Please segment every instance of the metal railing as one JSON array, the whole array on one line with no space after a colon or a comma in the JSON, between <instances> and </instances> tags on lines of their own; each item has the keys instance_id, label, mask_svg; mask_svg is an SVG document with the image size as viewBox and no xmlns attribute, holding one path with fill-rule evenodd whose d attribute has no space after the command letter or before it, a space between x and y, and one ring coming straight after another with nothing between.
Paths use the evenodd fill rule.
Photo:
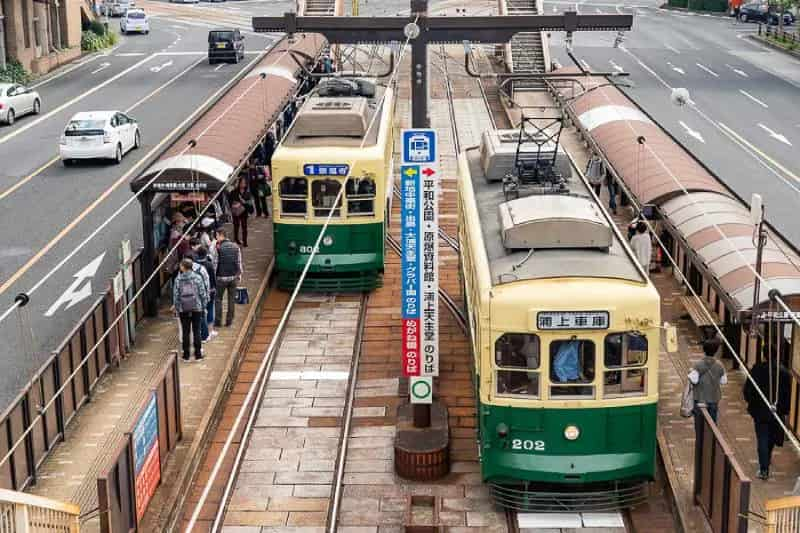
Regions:
<instances>
[{"instance_id":1,"label":"metal railing","mask_svg":"<svg viewBox=\"0 0 800 533\"><path fill-rule=\"evenodd\" d=\"M0 533L34 533L44 531L56 533L79 533L79 506L64 503L33 495L0 489Z\"/></svg>"},{"instance_id":2,"label":"metal railing","mask_svg":"<svg viewBox=\"0 0 800 533\"><path fill-rule=\"evenodd\" d=\"M800 530L800 496L790 496L773 500L767 500L765 504L765 508L767 515L767 533L792 533Z\"/></svg>"},{"instance_id":3,"label":"metal railing","mask_svg":"<svg viewBox=\"0 0 800 533\"><path fill-rule=\"evenodd\" d=\"M766 24L758 24L758 34L780 40L786 44L795 46L800 45L800 35L795 31L786 31L786 29L781 30L778 26L773 26Z\"/></svg>"}]
</instances>

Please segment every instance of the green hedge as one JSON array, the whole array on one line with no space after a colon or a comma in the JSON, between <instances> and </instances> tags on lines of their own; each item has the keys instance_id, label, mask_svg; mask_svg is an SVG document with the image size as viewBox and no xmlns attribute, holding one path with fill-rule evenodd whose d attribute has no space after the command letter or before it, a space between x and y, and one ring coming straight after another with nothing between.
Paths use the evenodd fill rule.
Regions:
<instances>
[{"instance_id":1,"label":"green hedge","mask_svg":"<svg viewBox=\"0 0 800 533\"><path fill-rule=\"evenodd\" d=\"M111 31L104 34L99 34L91 30L82 31L81 44L81 49L86 52L92 52L101 50L113 46L118 42L118 38L117 34Z\"/></svg>"},{"instance_id":2,"label":"green hedge","mask_svg":"<svg viewBox=\"0 0 800 533\"><path fill-rule=\"evenodd\" d=\"M31 76L23 67L20 63L14 60L11 60L6 63L6 68L0 68L0 82L11 83L17 83L26 84L31 80Z\"/></svg>"}]
</instances>

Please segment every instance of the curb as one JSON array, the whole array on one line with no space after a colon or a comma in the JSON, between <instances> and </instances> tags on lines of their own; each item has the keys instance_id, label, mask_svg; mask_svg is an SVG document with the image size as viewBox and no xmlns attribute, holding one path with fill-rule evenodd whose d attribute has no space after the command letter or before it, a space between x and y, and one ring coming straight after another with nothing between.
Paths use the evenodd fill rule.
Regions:
<instances>
[{"instance_id":1,"label":"curb","mask_svg":"<svg viewBox=\"0 0 800 533\"><path fill-rule=\"evenodd\" d=\"M796 59L800 59L800 51L793 50L789 50L766 39L761 36L757 35L749 35L748 38L752 40L784 54Z\"/></svg>"},{"instance_id":2,"label":"curb","mask_svg":"<svg viewBox=\"0 0 800 533\"><path fill-rule=\"evenodd\" d=\"M251 306L231 352L234 357L230 357L220 380L211 399L210 408L206 412L198 425L197 433L187 453L187 459L178 475L178 480L167 498L166 508L172 509L160 524L164 531L175 531L182 514L185 501L203 459L211 437L213 437L218 421L226 404L226 400L236 373L244 356L246 347L254 331L257 316L261 313L276 260L273 257L268 266L255 297L255 305Z\"/></svg>"},{"instance_id":3,"label":"curb","mask_svg":"<svg viewBox=\"0 0 800 533\"><path fill-rule=\"evenodd\" d=\"M719 18L736 20L735 18L728 15L727 12L719 12L699 10L691 10L687 8L683 8L679 7L671 6L665 3L657 8L661 10L674 11L679 13L690 14L704 15Z\"/></svg>"}]
</instances>

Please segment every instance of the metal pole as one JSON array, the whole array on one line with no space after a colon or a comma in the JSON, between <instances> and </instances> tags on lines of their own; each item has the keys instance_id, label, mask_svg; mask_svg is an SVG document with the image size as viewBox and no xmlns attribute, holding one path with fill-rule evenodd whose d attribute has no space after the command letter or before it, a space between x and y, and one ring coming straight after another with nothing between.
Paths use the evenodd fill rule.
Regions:
<instances>
[{"instance_id":1,"label":"metal pole","mask_svg":"<svg viewBox=\"0 0 800 533\"><path fill-rule=\"evenodd\" d=\"M764 209L762 206L760 221L758 225L757 247L756 264L755 268L757 273L754 280L754 291L750 329L750 336L758 336L758 313L757 309L760 302L760 280L762 269L762 263L763 249L767 242L767 235L764 228Z\"/></svg>"},{"instance_id":2,"label":"metal pole","mask_svg":"<svg viewBox=\"0 0 800 533\"><path fill-rule=\"evenodd\" d=\"M5 17L3 13L2 6L2 0L0 0L0 69L6 69L6 60L5 37L5 31L4 27L5 23Z\"/></svg>"},{"instance_id":3,"label":"metal pole","mask_svg":"<svg viewBox=\"0 0 800 533\"><path fill-rule=\"evenodd\" d=\"M152 208L153 194L148 192L141 195L140 202L142 218L143 236L142 279L146 280L153 272L156 263L155 258L155 246L153 240L154 228L154 224ZM160 283L158 278L154 278L148 287L146 287L143 294L144 298L144 307L146 316L154 317L158 315L158 304L157 302L160 289Z\"/></svg>"}]
</instances>

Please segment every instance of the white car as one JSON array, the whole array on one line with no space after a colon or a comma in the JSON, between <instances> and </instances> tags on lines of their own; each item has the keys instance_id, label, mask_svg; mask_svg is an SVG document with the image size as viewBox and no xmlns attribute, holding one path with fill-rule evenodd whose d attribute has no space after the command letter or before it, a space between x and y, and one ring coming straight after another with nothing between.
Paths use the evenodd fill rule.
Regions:
<instances>
[{"instance_id":1,"label":"white car","mask_svg":"<svg viewBox=\"0 0 800 533\"><path fill-rule=\"evenodd\" d=\"M81 112L72 117L60 139L60 158L65 166L71 164L73 160L82 159L110 159L119 165L125 153L133 149L139 148L141 144L141 138L138 124L134 119L119 111L97 111L95 112Z\"/></svg>"},{"instance_id":2,"label":"white car","mask_svg":"<svg viewBox=\"0 0 800 533\"><path fill-rule=\"evenodd\" d=\"M135 7L135 2L132 0L107 0L103 6L105 16L122 16L127 10Z\"/></svg>"},{"instance_id":3,"label":"white car","mask_svg":"<svg viewBox=\"0 0 800 533\"><path fill-rule=\"evenodd\" d=\"M127 34L131 32L140 32L145 34L149 34L149 20L143 9L128 9L122 16L120 22L120 32L123 34Z\"/></svg>"},{"instance_id":4,"label":"white car","mask_svg":"<svg viewBox=\"0 0 800 533\"><path fill-rule=\"evenodd\" d=\"M41 107L41 98L37 92L18 84L6 83L0 83L0 120L12 126L16 118L28 113L39 114Z\"/></svg>"}]
</instances>

